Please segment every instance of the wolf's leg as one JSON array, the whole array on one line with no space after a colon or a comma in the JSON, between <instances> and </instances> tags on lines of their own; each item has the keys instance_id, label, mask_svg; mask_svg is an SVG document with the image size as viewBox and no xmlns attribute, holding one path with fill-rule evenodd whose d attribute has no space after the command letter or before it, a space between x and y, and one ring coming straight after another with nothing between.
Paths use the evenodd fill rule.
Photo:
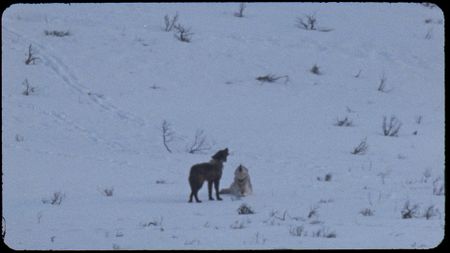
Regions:
<instances>
[{"instance_id":1,"label":"wolf's leg","mask_svg":"<svg viewBox=\"0 0 450 253\"><path fill-rule=\"evenodd\" d=\"M190 197L189 202L192 202L192 197L194 197L196 201L196 202L200 203L201 202L198 198L198 192L201 188L203 184L203 182L198 183L194 182L191 182L190 187L191 185L191 193Z\"/></svg>"},{"instance_id":2,"label":"wolf's leg","mask_svg":"<svg viewBox=\"0 0 450 253\"><path fill-rule=\"evenodd\" d=\"M222 200L222 199L219 195L219 184L220 180L218 180L220 179L216 180L215 179L214 184L216 195L216 199L218 200Z\"/></svg>"},{"instance_id":3,"label":"wolf's leg","mask_svg":"<svg viewBox=\"0 0 450 253\"><path fill-rule=\"evenodd\" d=\"M187 202L192 203L193 195L194 197L194 193L192 190L189 198L189 201Z\"/></svg>"},{"instance_id":4,"label":"wolf's leg","mask_svg":"<svg viewBox=\"0 0 450 253\"><path fill-rule=\"evenodd\" d=\"M201 203L202 201L198 199L198 194L197 196L198 192L198 191L194 193L194 197L197 203Z\"/></svg>"},{"instance_id":5,"label":"wolf's leg","mask_svg":"<svg viewBox=\"0 0 450 253\"><path fill-rule=\"evenodd\" d=\"M214 200L214 198L212 196L212 189L213 181L208 181L208 192L209 200Z\"/></svg>"}]
</instances>

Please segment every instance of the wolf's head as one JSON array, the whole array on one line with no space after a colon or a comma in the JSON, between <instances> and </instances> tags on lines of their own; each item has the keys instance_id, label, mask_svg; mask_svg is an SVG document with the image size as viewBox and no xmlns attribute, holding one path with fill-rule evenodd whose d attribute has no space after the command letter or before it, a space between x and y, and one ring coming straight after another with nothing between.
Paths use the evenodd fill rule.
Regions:
<instances>
[{"instance_id":1,"label":"wolf's head","mask_svg":"<svg viewBox=\"0 0 450 253\"><path fill-rule=\"evenodd\" d=\"M239 165L236 169L234 173L236 178L240 180L241 180L245 179L248 175L248 170L245 166L241 165Z\"/></svg>"},{"instance_id":2,"label":"wolf's head","mask_svg":"<svg viewBox=\"0 0 450 253\"><path fill-rule=\"evenodd\" d=\"M227 160L227 156L229 155L228 148L224 148L226 149L220 150L215 154L212 157L212 159L217 160L215 161L226 162Z\"/></svg>"}]
</instances>

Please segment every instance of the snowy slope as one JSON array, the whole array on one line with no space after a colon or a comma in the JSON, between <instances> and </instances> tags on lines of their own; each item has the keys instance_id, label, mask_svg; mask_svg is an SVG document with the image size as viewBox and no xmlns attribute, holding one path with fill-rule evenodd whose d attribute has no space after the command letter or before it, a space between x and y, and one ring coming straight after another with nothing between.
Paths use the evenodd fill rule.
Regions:
<instances>
[{"instance_id":1,"label":"snowy slope","mask_svg":"<svg viewBox=\"0 0 450 253\"><path fill-rule=\"evenodd\" d=\"M444 237L444 194L436 192L444 185L444 37L443 14L439 8L415 4L259 3L247 4L243 18L235 17L239 3L155 4L78 4L14 5L5 10L2 17L2 146L4 242L13 249L186 249L427 248L436 247ZM187 180L190 165L208 161L213 153L227 146L231 151L220 186L227 187L232 182L234 169L241 163L249 168L254 190L254 195L239 199L224 195L224 201L207 201L206 185L200 191L201 204L187 203L190 190ZM193 32L191 43L181 42L170 32L164 31L164 16L177 14L178 22ZM211 149L202 153L191 154L186 151L197 130L202 130ZM402 124L397 137L383 136L382 117L396 116ZM296 20L312 14L316 17L318 27L334 29L328 32L312 31L296 28ZM175 138L167 145L174 151L170 154L163 145L161 127L164 120L169 123ZM402 219L402 213L406 202L419 205L414 218ZM261 83L255 78L270 74L290 77L273 83ZM369 147L364 155L350 153L365 138ZM252 207L254 214L238 215L237 208L244 203ZM59 205L46 203L57 191L64 196ZM46 35L44 31L69 31L69 35L62 37ZM340 127L334 124L347 116L354 126ZM30 44L36 63L25 65ZM35 90L28 96L23 95L25 79ZM316 63L322 75L313 74L310 70ZM386 92L377 91L384 76ZM105 189L114 189L111 197L102 194ZM361 215L363 209L370 209L374 215Z\"/></svg>"}]
</instances>

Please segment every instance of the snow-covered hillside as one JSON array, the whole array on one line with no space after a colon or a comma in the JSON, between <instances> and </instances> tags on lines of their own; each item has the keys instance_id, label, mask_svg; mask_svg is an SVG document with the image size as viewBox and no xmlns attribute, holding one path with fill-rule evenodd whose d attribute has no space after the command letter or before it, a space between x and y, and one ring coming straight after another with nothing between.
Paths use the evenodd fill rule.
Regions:
<instances>
[{"instance_id":1,"label":"snow-covered hillside","mask_svg":"<svg viewBox=\"0 0 450 253\"><path fill-rule=\"evenodd\" d=\"M429 248L438 246L444 235L444 19L442 11L435 5L371 3L251 3L244 6L243 17L238 17L239 3L154 4L16 4L5 10L2 17L2 211L5 244L14 249L233 249L374 248ZM203 203L187 203L190 192L187 178L192 164L209 161L215 151L229 147L230 154L224 168L221 187L227 187L232 183L234 170L240 163L249 168L254 194L240 199L223 194L224 201L208 201L206 183L198 194ZM179 40L177 29L165 31L164 16L170 21L178 14L176 24L189 29L188 42ZM201 152L187 152L196 139L205 141ZM163 142L162 122L168 123L167 150ZM244 215L237 213L241 205L249 206L255 213ZM391 117L395 117L392 131L388 130ZM386 135L382 129L384 116Z\"/></svg>"}]
</instances>

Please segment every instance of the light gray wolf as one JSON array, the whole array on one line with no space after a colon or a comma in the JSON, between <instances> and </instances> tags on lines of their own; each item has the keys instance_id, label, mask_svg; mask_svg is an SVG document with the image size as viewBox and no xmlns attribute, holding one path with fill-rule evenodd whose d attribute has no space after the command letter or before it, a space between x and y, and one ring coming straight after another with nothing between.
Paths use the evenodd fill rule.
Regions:
<instances>
[{"instance_id":1,"label":"light gray wolf","mask_svg":"<svg viewBox=\"0 0 450 253\"><path fill-rule=\"evenodd\" d=\"M252 193L253 191L249 173L247 168L243 165L239 165L236 169L234 173L234 180L230 187L229 188L225 188L220 191L221 194L232 194L238 196L246 196Z\"/></svg>"},{"instance_id":2,"label":"light gray wolf","mask_svg":"<svg viewBox=\"0 0 450 253\"><path fill-rule=\"evenodd\" d=\"M210 158L212 158L209 162L205 163L196 164L191 167L189 177L189 183L191 188L191 192L189 202L192 202L193 197L195 198L196 202L200 203L201 202L198 198L198 192L202 186L205 180L208 181L208 190L209 200L215 200L212 196L212 187L214 183L214 186L217 200L222 200L219 195L219 185L222 174L223 168L223 163L227 161L227 156L229 155L228 148L220 150L215 154Z\"/></svg>"}]
</instances>

